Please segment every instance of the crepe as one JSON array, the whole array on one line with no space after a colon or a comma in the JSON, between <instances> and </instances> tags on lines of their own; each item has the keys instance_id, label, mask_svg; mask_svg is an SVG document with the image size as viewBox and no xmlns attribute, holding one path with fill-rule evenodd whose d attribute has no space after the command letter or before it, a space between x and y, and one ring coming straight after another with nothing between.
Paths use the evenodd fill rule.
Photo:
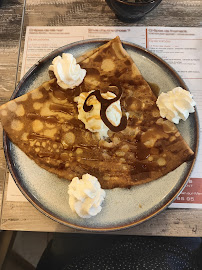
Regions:
<instances>
[{"instance_id":1,"label":"crepe","mask_svg":"<svg viewBox=\"0 0 202 270\"><path fill-rule=\"evenodd\" d=\"M161 118L156 103L156 97L131 58L122 46L118 37L79 58L80 66L86 70L87 74L83 82L77 88L64 90L58 86L54 78L28 93L5 104L0 107L0 116L3 127L11 141L40 166L46 170L68 180L76 176L80 177L86 173L96 176L103 188L109 189L117 187L126 188L136 185L143 184L156 179L166 174L192 158L194 154L182 137L174 124ZM127 127L119 132L108 131L109 138L100 141L95 134L85 129L84 125L78 118L77 104L74 100L80 93L98 89L102 92L108 91L110 85L117 85L121 86L123 93L121 99L121 106L123 111L128 113Z\"/></svg>"}]
</instances>

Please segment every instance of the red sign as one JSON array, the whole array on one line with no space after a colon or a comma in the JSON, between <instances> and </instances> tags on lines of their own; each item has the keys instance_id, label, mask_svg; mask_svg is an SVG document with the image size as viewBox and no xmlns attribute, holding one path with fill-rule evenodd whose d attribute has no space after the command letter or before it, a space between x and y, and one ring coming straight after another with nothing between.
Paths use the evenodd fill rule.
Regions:
<instances>
[{"instance_id":1,"label":"red sign","mask_svg":"<svg viewBox=\"0 0 202 270\"><path fill-rule=\"evenodd\" d=\"M182 192L176 199L174 202L175 203L187 203L202 204L202 178L190 178L186 186Z\"/></svg>"}]
</instances>

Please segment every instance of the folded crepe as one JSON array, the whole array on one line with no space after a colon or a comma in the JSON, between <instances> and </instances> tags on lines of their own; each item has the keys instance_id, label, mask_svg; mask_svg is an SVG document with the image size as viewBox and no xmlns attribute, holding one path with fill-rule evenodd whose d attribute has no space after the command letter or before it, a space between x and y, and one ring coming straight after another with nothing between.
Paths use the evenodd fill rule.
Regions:
<instances>
[{"instance_id":1,"label":"folded crepe","mask_svg":"<svg viewBox=\"0 0 202 270\"><path fill-rule=\"evenodd\" d=\"M191 159L194 154L183 138L174 124L161 118L156 103L156 97L131 58L121 44L120 39L117 37L102 46L88 52L77 59L81 67L88 71L84 80L77 88L64 90L59 86L54 78L26 94L8 102L0 107L0 117L2 125L10 140L41 167L48 171L68 180L76 176L80 177L86 173L96 176L103 188L109 189L117 187L124 188L146 183L156 179L172 171L183 163ZM108 91L110 85L117 85L121 86L123 93L121 97L121 110L129 114L126 128L118 132L108 131L109 138L100 141L95 134L86 129L84 125L78 118L77 104L74 100L80 93L99 89L102 93Z\"/></svg>"}]
</instances>

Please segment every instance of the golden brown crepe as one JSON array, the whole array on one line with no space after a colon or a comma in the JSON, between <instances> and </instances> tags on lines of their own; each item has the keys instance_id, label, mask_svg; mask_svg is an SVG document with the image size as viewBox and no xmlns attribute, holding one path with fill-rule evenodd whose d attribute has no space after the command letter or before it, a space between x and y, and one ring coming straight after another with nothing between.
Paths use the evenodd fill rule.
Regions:
<instances>
[{"instance_id":1,"label":"golden brown crepe","mask_svg":"<svg viewBox=\"0 0 202 270\"><path fill-rule=\"evenodd\" d=\"M64 90L57 85L56 79L52 79L39 87L24 95L8 102L0 107L0 116L3 127L10 139L14 143L41 167L59 176L70 180L76 176L80 177L86 173L96 176L100 182L102 187L107 189L117 187L123 188L146 183L162 176L175 169L184 162L189 160L194 154L182 137L174 124L161 118L156 103L156 98L151 89L128 54L123 48L119 38L117 37L104 45L86 54L79 58L80 66L86 69L87 74L82 84L74 89ZM85 129L84 125L78 118L77 104L73 100L82 92L98 89L104 92L109 91L109 85L117 85L121 85L123 93L121 100L122 110L129 113L129 117L126 128L119 132L108 131L109 139L100 141L95 134Z\"/></svg>"}]
</instances>

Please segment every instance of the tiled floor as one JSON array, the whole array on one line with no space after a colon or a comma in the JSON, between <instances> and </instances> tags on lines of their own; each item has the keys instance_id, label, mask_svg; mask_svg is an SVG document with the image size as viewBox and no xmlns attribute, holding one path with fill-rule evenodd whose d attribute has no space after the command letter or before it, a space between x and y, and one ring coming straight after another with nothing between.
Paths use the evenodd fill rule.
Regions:
<instances>
[{"instance_id":1,"label":"tiled floor","mask_svg":"<svg viewBox=\"0 0 202 270\"><path fill-rule=\"evenodd\" d=\"M22 270L35 269L40 258L43 252L46 247L52 236L52 234L48 233L44 233L38 232L40 233L32 232L17 232L13 246L13 247L6 261L6 262L5 266L3 270Z\"/></svg>"}]
</instances>

